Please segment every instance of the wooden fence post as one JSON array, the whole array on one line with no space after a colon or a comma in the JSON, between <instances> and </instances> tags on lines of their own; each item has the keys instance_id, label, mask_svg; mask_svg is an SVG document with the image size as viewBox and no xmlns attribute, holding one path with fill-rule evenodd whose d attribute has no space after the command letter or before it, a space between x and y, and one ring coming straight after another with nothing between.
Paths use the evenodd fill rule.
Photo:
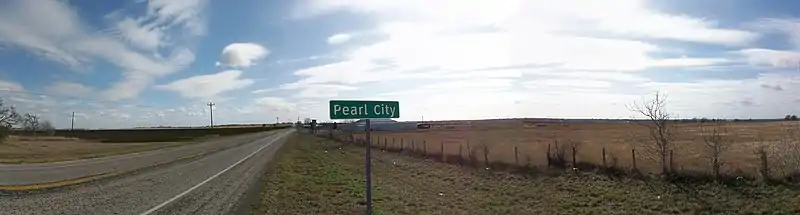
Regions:
<instances>
[{"instance_id":1,"label":"wooden fence post","mask_svg":"<svg viewBox=\"0 0 800 215\"><path fill-rule=\"evenodd\" d=\"M635 149L631 149L632 157L632 163L633 171L636 172L638 171L636 164L636 158Z\"/></svg>"},{"instance_id":2,"label":"wooden fence post","mask_svg":"<svg viewBox=\"0 0 800 215\"><path fill-rule=\"evenodd\" d=\"M550 153L551 155L551 145L552 144L548 143L547 152L546 151L547 155L546 154L547 161L547 165L549 168L552 164L551 163Z\"/></svg>"},{"instance_id":3,"label":"wooden fence post","mask_svg":"<svg viewBox=\"0 0 800 215\"><path fill-rule=\"evenodd\" d=\"M384 151L387 151L388 149L388 145L387 147L388 143L386 136L384 139Z\"/></svg>"},{"instance_id":4,"label":"wooden fence post","mask_svg":"<svg viewBox=\"0 0 800 215\"><path fill-rule=\"evenodd\" d=\"M427 157L427 147L426 140L423 140L423 157Z\"/></svg>"},{"instance_id":5,"label":"wooden fence post","mask_svg":"<svg viewBox=\"0 0 800 215\"><path fill-rule=\"evenodd\" d=\"M606 157L606 150L604 146L602 149L602 160L603 168L607 168Z\"/></svg>"},{"instance_id":6,"label":"wooden fence post","mask_svg":"<svg viewBox=\"0 0 800 215\"><path fill-rule=\"evenodd\" d=\"M402 153L404 150L404 140L402 137L400 140L400 152Z\"/></svg>"},{"instance_id":7,"label":"wooden fence post","mask_svg":"<svg viewBox=\"0 0 800 215\"><path fill-rule=\"evenodd\" d=\"M577 160L576 156L577 150L575 144L572 144L571 142L572 156L572 166L573 168L577 168Z\"/></svg>"},{"instance_id":8,"label":"wooden fence post","mask_svg":"<svg viewBox=\"0 0 800 215\"><path fill-rule=\"evenodd\" d=\"M669 155L669 174L671 174L675 172L674 168L673 155L674 150L670 150Z\"/></svg>"},{"instance_id":9,"label":"wooden fence post","mask_svg":"<svg viewBox=\"0 0 800 215\"><path fill-rule=\"evenodd\" d=\"M519 166L518 150L518 148L519 147L515 146L514 146L513 150L514 148L515 161L515 165L518 166Z\"/></svg>"},{"instance_id":10,"label":"wooden fence post","mask_svg":"<svg viewBox=\"0 0 800 215\"><path fill-rule=\"evenodd\" d=\"M446 158L444 148L443 141L440 141L440 149L441 157L443 162L446 162Z\"/></svg>"},{"instance_id":11,"label":"wooden fence post","mask_svg":"<svg viewBox=\"0 0 800 215\"><path fill-rule=\"evenodd\" d=\"M459 159L458 161L461 166L463 166L463 145L459 144Z\"/></svg>"}]
</instances>

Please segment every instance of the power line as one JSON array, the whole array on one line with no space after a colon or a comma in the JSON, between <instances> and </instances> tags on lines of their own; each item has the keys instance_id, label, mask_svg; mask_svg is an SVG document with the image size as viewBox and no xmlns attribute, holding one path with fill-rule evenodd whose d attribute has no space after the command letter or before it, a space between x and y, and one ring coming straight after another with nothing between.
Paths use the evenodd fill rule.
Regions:
<instances>
[{"instance_id":1,"label":"power line","mask_svg":"<svg viewBox=\"0 0 800 215\"><path fill-rule=\"evenodd\" d=\"M207 103L208 107L209 105L210 117L210 126L212 129L214 124L213 119L213 106L216 105L212 102Z\"/></svg>"}]
</instances>

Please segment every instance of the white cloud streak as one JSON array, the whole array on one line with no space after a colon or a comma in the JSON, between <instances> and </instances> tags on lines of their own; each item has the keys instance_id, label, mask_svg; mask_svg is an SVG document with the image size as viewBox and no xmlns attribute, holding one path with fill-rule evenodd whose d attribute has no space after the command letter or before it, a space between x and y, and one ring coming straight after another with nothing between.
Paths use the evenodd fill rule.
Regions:
<instances>
[{"instance_id":1,"label":"white cloud streak","mask_svg":"<svg viewBox=\"0 0 800 215\"><path fill-rule=\"evenodd\" d=\"M327 39L327 43L329 44L336 45L348 42L351 38L352 36L348 34L336 34L331 36Z\"/></svg>"},{"instance_id":2,"label":"white cloud streak","mask_svg":"<svg viewBox=\"0 0 800 215\"><path fill-rule=\"evenodd\" d=\"M204 75L200 75L178 80L168 84L156 86L156 89L167 90L179 93L183 97L191 99L206 99L206 100L218 98L219 95L225 92L245 88L253 84L254 80L241 78L242 71L234 70L227 70L214 74Z\"/></svg>"},{"instance_id":3,"label":"white cloud streak","mask_svg":"<svg viewBox=\"0 0 800 215\"><path fill-rule=\"evenodd\" d=\"M62 1L28 1L12 0L3 2L0 8L0 43L11 45L50 60L76 69L87 68L96 60L102 60L118 67L122 72L123 79L116 82L101 94L107 99L118 100L133 98L150 85L155 78L179 71L194 60L194 53L186 47L176 46L166 52L169 57L163 58L160 54L142 53L136 50L152 51L158 47L162 47L167 37L162 30L174 25L184 26L191 22L197 24L191 16L202 10L202 1L148 1L149 6L154 9L149 14L135 19L122 19L121 24L125 30L110 34L95 31L96 27L88 26L79 16L73 7ZM141 20L156 20L149 24L143 25ZM180 2L181 6L172 6ZM129 44L137 49L130 48Z\"/></svg>"}]
</instances>

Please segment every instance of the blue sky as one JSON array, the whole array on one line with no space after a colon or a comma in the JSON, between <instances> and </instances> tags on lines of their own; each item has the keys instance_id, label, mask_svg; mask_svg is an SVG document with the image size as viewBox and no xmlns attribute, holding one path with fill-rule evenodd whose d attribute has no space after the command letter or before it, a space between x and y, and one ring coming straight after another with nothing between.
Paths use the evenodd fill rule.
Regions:
<instances>
[{"instance_id":1,"label":"blue sky","mask_svg":"<svg viewBox=\"0 0 800 215\"><path fill-rule=\"evenodd\" d=\"M101 128L165 125L204 125L208 120L207 102L214 102L216 123L270 123L308 117L326 120L328 99L373 99L401 101L402 120L472 119L505 117L626 118L636 116L624 106L659 91L668 94L669 110L680 117L770 118L799 113L800 79L800 12L797 1L704 1L622 0L611 3L574 0L551 1L505 0L381 1L365 0L236 1L236 3L209 0L39 1L12 0L0 2L0 91L3 100L24 112L37 113L60 127L68 127L72 111L76 113L76 127Z\"/></svg>"}]
</instances>

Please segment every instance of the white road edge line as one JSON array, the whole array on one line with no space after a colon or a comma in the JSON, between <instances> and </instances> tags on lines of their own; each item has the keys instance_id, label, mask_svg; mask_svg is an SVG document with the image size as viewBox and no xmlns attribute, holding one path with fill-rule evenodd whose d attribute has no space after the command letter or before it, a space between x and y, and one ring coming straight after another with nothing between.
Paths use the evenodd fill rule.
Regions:
<instances>
[{"instance_id":1,"label":"white road edge line","mask_svg":"<svg viewBox=\"0 0 800 215\"><path fill-rule=\"evenodd\" d=\"M196 185L183 192L168 200L140 214L141 215L148 215L156 211L186 195L196 189L226 172L233 168L247 159L251 157L259 152L276 141L280 139L291 132L287 132L282 134L252 153L246 156L242 159L212 176Z\"/></svg>"}]
</instances>

